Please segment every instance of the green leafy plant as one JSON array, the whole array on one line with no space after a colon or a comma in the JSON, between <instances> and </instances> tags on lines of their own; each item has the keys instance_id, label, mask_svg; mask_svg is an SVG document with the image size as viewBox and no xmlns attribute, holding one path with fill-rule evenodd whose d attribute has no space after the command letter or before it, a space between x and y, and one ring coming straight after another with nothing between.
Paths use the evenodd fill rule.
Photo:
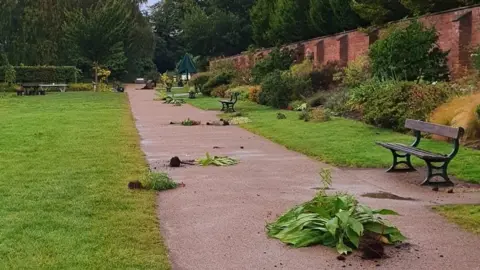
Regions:
<instances>
[{"instance_id":1,"label":"green leafy plant","mask_svg":"<svg viewBox=\"0 0 480 270\"><path fill-rule=\"evenodd\" d=\"M181 122L183 123L180 123L184 126L191 126L200 125L200 123L201 122L192 120L189 118L187 119Z\"/></svg>"},{"instance_id":2,"label":"green leafy plant","mask_svg":"<svg viewBox=\"0 0 480 270\"><path fill-rule=\"evenodd\" d=\"M167 96L165 99L164 103L167 104L173 104L175 106L183 106L181 105L185 103L186 102L182 99L177 99L173 96Z\"/></svg>"},{"instance_id":3,"label":"green leafy plant","mask_svg":"<svg viewBox=\"0 0 480 270\"><path fill-rule=\"evenodd\" d=\"M166 90L161 89L156 91L156 98L155 96L154 100L159 101L164 101L169 97L166 91Z\"/></svg>"},{"instance_id":4,"label":"green leafy plant","mask_svg":"<svg viewBox=\"0 0 480 270\"><path fill-rule=\"evenodd\" d=\"M286 119L287 119L286 115L282 113L277 113L277 119L281 120Z\"/></svg>"},{"instance_id":5,"label":"green leafy plant","mask_svg":"<svg viewBox=\"0 0 480 270\"><path fill-rule=\"evenodd\" d=\"M145 189L160 191L166 190L173 189L177 188L178 184L173 181L166 173L164 173L149 171L149 172L145 174L145 175L141 181L142 185Z\"/></svg>"},{"instance_id":6,"label":"green leafy plant","mask_svg":"<svg viewBox=\"0 0 480 270\"><path fill-rule=\"evenodd\" d=\"M234 159L227 157L212 156L208 153L206 153L206 157L204 158L198 159L196 162L202 166L229 166L233 165L238 164L238 161Z\"/></svg>"},{"instance_id":7,"label":"green leafy plant","mask_svg":"<svg viewBox=\"0 0 480 270\"><path fill-rule=\"evenodd\" d=\"M324 186L311 201L305 203L295 207L280 217L274 222L267 225L267 232L268 236L274 238L298 248L319 244L336 248L337 252L341 254L347 254L359 248L363 237L367 234L379 242L386 244L392 244L403 241L406 239L396 227L380 217L383 215L398 215L395 211L385 209L375 210L367 206L359 204L353 196L345 194L327 195L325 190L331 183L331 175L329 170L322 170L320 173Z\"/></svg>"}]
</instances>

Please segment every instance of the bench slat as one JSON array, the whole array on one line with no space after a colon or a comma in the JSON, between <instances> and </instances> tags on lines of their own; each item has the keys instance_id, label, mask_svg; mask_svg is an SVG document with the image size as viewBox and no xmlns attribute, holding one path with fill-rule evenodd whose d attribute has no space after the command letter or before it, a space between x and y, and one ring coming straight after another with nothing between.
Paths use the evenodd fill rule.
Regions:
<instances>
[{"instance_id":1,"label":"bench slat","mask_svg":"<svg viewBox=\"0 0 480 270\"><path fill-rule=\"evenodd\" d=\"M406 128L423 132L442 136L455 139L459 139L463 134L463 128L457 128L446 126L419 121L417 120L407 119L405 125Z\"/></svg>"},{"instance_id":2,"label":"bench slat","mask_svg":"<svg viewBox=\"0 0 480 270\"><path fill-rule=\"evenodd\" d=\"M445 161L449 159L447 156L438 153L434 153L429 151L413 147L398 143L387 143L377 142L378 145L385 147L385 148L394 150L399 151L413 155L425 160L436 161Z\"/></svg>"}]
</instances>

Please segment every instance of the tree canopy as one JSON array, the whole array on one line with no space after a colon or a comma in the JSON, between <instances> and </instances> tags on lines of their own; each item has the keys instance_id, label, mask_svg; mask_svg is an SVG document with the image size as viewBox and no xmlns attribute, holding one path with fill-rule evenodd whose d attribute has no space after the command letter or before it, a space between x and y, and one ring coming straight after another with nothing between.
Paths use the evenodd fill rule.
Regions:
<instances>
[{"instance_id":1,"label":"tree canopy","mask_svg":"<svg viewBox=\"0 0 480 270\"><path fill-rule=\"evenodd\" d=\"M0 5L0 51L12 65L77 65L88 76L95 63L111 70L116 77L126 79L145 74L156 68L160 71L173 70L183 55L190 53L200 71L205 64L207 57L227 56L239 53L251 47L269 47L372 25L377 25L411 16L416 16L480 2L480 0L278 0L160 0L157 4L142 10L147 0L1 0Z\"/></svg>"}]
</instances>

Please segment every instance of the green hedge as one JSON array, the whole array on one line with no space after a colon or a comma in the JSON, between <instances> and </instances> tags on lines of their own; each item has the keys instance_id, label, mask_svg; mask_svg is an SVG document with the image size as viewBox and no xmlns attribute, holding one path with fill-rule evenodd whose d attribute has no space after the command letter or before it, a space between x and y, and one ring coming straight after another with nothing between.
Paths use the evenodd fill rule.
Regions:
<instances>
[{"instance_id":1,"label":"green hedge","mask_svg":"<svg viewBox=\"0 0 480 270\"><path fill-rule=\"evenodd\" d=\"M19 83L75 83L80 74L80 70L75 67L69 66L15 66L16 76L16 82ZM0 70L0 82L5 81L5 67L1 65Z\"/></svg>"},{"instance_id":2,"label":"green hedge","mask_svg":"<svg viewBox=\"0 0 480 270\"><path fill-rule=\"evenodd\" d=\"M72 92L90 91L94 91L94 89L92 83L76 83L74 84L69 84L67 90L67 91Z\"/></svg>"}]
</instances>

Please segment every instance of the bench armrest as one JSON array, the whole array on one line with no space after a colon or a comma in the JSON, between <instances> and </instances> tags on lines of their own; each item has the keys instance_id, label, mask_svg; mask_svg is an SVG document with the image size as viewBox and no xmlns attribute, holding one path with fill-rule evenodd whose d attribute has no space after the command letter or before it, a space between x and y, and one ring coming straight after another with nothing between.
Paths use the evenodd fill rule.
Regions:
<instances>
[{"instance_id":1,"label":"bench armrest","mask_svg":"<svg viewBox=\"0 0 480 270\"><path fill-rule=\"evenodd\" d=\"M411 147L416 147L420 144L421 138L421 132L417 130L414 130L415 140L411 145Z\"/></svg>"}]
</instances>

